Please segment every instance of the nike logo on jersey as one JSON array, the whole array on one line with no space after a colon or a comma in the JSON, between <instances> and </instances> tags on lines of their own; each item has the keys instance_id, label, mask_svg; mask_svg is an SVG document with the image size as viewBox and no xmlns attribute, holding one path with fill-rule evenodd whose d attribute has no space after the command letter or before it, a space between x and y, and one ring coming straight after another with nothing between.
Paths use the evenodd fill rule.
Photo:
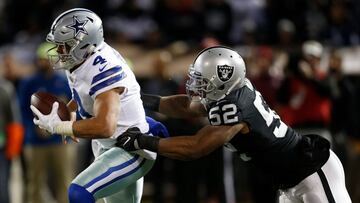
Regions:
<instances>
[{"instance_id":1,"label":"nike logo on jersey","mask_svg":"<svg viewBox=\"0 0 360 203\"><path fill-rule=\"evenodd\" d=\"M100 72L104 70L106 68L107 64L104 66L99 68L99 70Z\"/></svg>"}]
</instances>

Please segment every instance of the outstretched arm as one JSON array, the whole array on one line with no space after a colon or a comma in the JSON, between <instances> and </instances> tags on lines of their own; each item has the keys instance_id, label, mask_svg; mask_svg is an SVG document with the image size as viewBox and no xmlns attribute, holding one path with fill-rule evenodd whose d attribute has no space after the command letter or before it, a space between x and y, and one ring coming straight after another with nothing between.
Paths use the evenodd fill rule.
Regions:
<instances>
[{"instance_id":1,"label":"outstretched arm","mask_svg":"<svg viewBox=\"0 0 360 203\"><path fill-rule=\"evenodd\" d=\"M232 126L206 126L200 130L193 136L180 136L161 139L157 137L149 136L143 134L137 129L130 129L126 132L118 137L117 146L121 147L129 151L134 151L138 149L146 149L158 152L159 154L170 158L184 160L191 160L199 158L208 154L229 141L247 125L243 123Z\"/></svg>"},{"instance_id":2,"label":"outstretched arm","mask_svg":"<svg viewBox=\"0 0 360 203\"><path fill-rule=\"evenodd\" d=\"M142 99L144 103L144 108L161 113L170 117L176 118L180 118L199 117L206 116L206 111L203 105L199 102L191 102L186 94L182 94L162 97L157 95L146 94L142 93Z\"/></svg>"},{"instance_id":3,"label":"outstretched arm","mask_svg":"<svg viewBox=\"0 0 360 203\"><path fill-rule=\"evenodd\" d=\"M228 142L243 128L244 124L238 124L233 126L206 126L197 132L195 136L181 136L164 139L159 139L158 152L159 154L170 158L184 160L190 160L197 159L206 155Z\"/></svg>"}]
</instances>

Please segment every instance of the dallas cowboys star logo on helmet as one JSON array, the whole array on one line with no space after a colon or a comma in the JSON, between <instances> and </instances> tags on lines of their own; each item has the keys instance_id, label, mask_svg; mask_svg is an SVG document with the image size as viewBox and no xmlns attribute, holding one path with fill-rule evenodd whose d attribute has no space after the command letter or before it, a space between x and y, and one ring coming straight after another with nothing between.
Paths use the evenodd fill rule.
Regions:
<instances>
[{"instance_id":1,"label":"dallas cowboys star logo on helmet","mask_svg":"<svg viewBox=\"0 0 360 203\"><path fill-rule=\"evenodd\" d=\"M74 30L74 36L76 37L80 32L85 34L87 35L88 33L86 29L85 28L85 24L89 21L87 20L82 21L78 20L77 16L73 16L73 24L69 25L66 26L66 27Z\"/></svg>"}]
</instances>

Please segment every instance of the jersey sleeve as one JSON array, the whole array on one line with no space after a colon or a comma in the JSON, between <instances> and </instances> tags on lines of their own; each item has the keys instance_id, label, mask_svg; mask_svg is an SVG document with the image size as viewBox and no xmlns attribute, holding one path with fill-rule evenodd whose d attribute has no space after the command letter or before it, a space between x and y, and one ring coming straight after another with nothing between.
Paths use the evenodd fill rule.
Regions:
<instances>
[{"instance_id":1,"label":"jersey sleeve","mask_svg":"<svg viewBox=\"0 0 360 203\"><path fill-rule=\"evenodd\" d=\"M99 73L94 76L93 77L91 81L91 86L89 90L89 95L95 100L96 96L104 92L114 88L121 87L125 87L125 89L127 89L129 84L129 79L127 71L125 69L129 67L126 67L118 65L117 65L107 69L104 71Z\"/></svg>"}]
</instances>

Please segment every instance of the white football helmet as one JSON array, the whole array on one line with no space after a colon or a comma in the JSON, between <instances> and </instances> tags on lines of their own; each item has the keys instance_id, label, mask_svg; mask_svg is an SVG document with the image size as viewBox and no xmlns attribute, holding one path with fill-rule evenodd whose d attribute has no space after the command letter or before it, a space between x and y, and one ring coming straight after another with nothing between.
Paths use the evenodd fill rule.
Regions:
<instances>
[{"instance_id":1,"label":"white football helmet","mask_svg":"<svg viewBox=\"0 0 360 203\"><path fill-rule=\"evenodd\" d=\"M95 49L98 45L104 41L103 34L102 20L93 12L87 9L80 8L76 8L64 12L55 19L47 36L47 41L56 45L53 49L56 49L56 54L50 49L48 53L49 60L55 69L69 69L83 62Z\"/></svg>"},{"instance_id":2,"label":"white football helmet","mask_svg":"<svg viewBox=\"0 0 360 203\"><path fill-rule=\"evenodd\" d=\"M206 49L200 52L193 63L189 68L189 78L186 84L187 93L192 100L197 99L205 103L215 101L222 99L232 91L245 85L245 79L246 69L245 64L241 56L235 51L229 48L221 46L214 46Z\"/></svg>"}]
</instances>

